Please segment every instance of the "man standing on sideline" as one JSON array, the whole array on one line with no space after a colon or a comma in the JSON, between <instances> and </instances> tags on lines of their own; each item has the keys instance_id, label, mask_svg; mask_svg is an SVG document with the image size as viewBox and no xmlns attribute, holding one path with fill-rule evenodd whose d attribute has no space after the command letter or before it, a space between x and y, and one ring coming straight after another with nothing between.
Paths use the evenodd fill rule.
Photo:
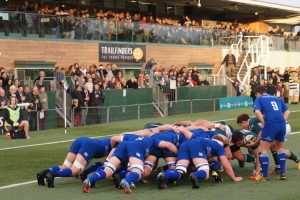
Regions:
<instances>
[{"instance_id":1,"label":"man standing on sideline","mask_svg":"<svg viewBox=\"0 0 300 200\"><path fill-rule=\"evenodd\" d=\"M227 76L230 77L232 76L234 68L236 68L236 59L234 55L233 55L231 51L230 50L223 60L222 65L224 65L225 64Z\"/></svg>"},{"instance_id":2,"label":"man standing on sideline","mask_svg":"<svg viewBox=\"0 0 300 200\"><path fill-rule=\"evenodd\" d=\"M263 173L263 175L256 178L257 181L268 181L268 173L269 161L268 152L270 148L274 141L275 141L277 148L277 157L280 167L280 173L278 177L279 180L285 180L286 178L285 174L286 156L285 151L283 148L283 142L285 141L286 129L286 121L290 113L288 109L283 100L277 97L266 94L266 88L260 85L256 87L255 91L256 99L254 103L254 108L255 114L259 120L264 126L262 130L260 143L261 149L260 162Z\"/></svg>"},{"instance_id":3,"label":"man standing on sideline","mask_svg":"<svg viewBox=\"0 0 300 200\"><path fill-rule=\"evenodd\" d=\"M38 96L40 100L41 106L41 111L39 113L39 126L40 130L45 130L45 122L47 121L48 115L48 97L46 92L45 91L45 87L46 86L42 85L39 87L39 91Z\"/></svg>"}]
</instances>

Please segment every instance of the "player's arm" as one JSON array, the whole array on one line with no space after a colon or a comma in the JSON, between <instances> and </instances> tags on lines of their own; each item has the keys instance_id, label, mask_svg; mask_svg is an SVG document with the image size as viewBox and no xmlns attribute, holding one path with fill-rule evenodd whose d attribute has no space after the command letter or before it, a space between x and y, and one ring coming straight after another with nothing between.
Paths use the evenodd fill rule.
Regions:
<instances>
[{"instance_id":1,"label":"player's arm","mask_svg":"<svg viewBox=\"0 0 300 200\"><path fill-rule=\"evenodd\" d=\"M113 149L117 144L122 142L124 138L124 136L123 135L119 135L117 136L113 136L111 139L111 145Z\"/></svg>"},{"instance_id":2,"label":"player's arm","mask_svg":"<svg viewBox=\"0 0 300 200\"><path fill-rule=\"evenodd\" d=\"M185 126L183 127L190 126L192 122L193 121L177 121L179 122L175 122L174 125L177 126Z\"/></svg>"},{"instance_id":3,"label":"player's arm","mask_svg":"<svg viewBox=\"0 0 300 200\"><path fill-rule=\"evenodd\" d=\"M290 114L290 110L286 110L283 114L284 119L287 120Z\"/></svg>"},{"instance_id":4,"label":"player's arm","mask_svg":"<svg viewBox=\"0 0 300 200\"><path fill-rule=\"evenodd\" d=\"M260 122L264 125L265 125L265 121L262 113L260 110L255 110L255 114Z\"/></svg>"},{"instance_id":5,"label":"player's arm","mask_svg":"<svg viewBox=\"0 0 300 200\"><path fill-rule=\"evenodd\" d=\"M159 148L165 148L172 152L176 154L178 153L178 151L177 147L173 144L169 142L165 141L160 141L158 145Z\"/></svg>"},{"instance_id":6,"label":"player's arm","mask_svg":"<svg viewBox=\"0 0 300 200\"><path fill-rule=\"evenodd\" d=\"M257 138L255 141L250 141L250 143L245 145L247 146L245 147L252 147L258 145L260 143L261 131L259 131Z\"/></svg>"},{"instance_id":7,"label":"player's arm","mask_svg":"<svg viewBox=\"0 0 300 200\"><path fill-rule=\"evenodd\" d=\"M173 129L177 134L182 133L185 137L185 138L189 139L192 138L193 134L193 133L186 128L182 127L174 127Z\"/></svg>"},{"instance_id":8,"label":"player's arm","mask_svg":"<svg viewBox=\"0 0 300 200\"><path fill-rule=\"evenodd\" d=\"M171 130L173 129L173 125L169 124L165 124L163 125L162 125L152 129L153 131L153 132L157 133L166 131Z\"/></svg>"},{"instance_id":9,"label":"player's arm","mask_svg":"<svg viewBox=\"0 0 300 200\"><path fill-rule=\"evenodd\" d=\"M228 160L226 156L223 155L219 157L220 161L223 166L224 170L229 177L234 181L239 182L237 181L241 181L244 179L241 177L236 177L233 170L231 165Z\"/></svg>"}]
</instances>

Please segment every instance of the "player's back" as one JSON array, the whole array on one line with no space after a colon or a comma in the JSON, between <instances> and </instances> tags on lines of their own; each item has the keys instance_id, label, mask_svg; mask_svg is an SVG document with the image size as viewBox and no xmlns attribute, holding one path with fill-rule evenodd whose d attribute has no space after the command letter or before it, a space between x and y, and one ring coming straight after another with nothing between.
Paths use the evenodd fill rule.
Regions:
<instances>
[{"instance_id":1,"label":"player's back","mask_svg":"<svg viewBox=\"0 0 300 200\"><path fill-rule=\"evenodd\" d=\"M109 154L111 150L111 139L109 138L105 138L103 139L95 139L93 140L94 142L97 146L97 152L95 157L98 158L105 156Z\"/></svg>"},{"instance_id":2,"label":"player's back","mask_svg":"<svg viewBox=\"0 0 300 200\"><path fill-rule=\"evenodd\" d=\"M285 122L285 120L283 116L283 111L284 113L287 109L287 107L281 99L277 97L265 94L255 100L254 106L254 110L260 110L264 115L266 124L268 124L276 122Z\"/></svg>"},{"instance_id":3,"label":"player's back","mask_svg":"<svg viewBox=\"0 0 300 200\"><path fill-rule=\"evenodd\" d=\"M196 138L195 141L199 142L199 145L201 145L207 156L207 158L216 156L225 155L225 153L224 149L219 143L214 140L209 139L205 138Z\"/></svg>"},{"instance_id":4,"label":"player's back","mask_svg":"<svg viewBox=\"0 0 300 200\"><path fill-rule=\"evenodd\" d=\"M179 146L179 138L177 134L172 130L168 130L170 131L167 131L159 133L153 135L152 138L160 140L169 142L173 144L177 147Z\"/></svg>"},{"instance_id":5,"label":"player's back","mask_svg":"<svg viewBox=\"0 0 300 200\"><path fill-rule=\"evenodd\" d=\"M191 138L192 139L199 138L197 137L202 138L210 138L210 135L204 130L200 128L201 129L197 129L191 130L192 135L193 134Z\"/></svg>"}]
</instances>

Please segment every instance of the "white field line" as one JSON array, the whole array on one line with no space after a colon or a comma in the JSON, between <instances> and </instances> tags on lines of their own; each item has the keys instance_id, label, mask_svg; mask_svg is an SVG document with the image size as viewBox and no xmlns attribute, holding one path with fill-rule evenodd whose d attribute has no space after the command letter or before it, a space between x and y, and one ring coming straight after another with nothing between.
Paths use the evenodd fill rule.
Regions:
<instances>
[{"instance_id":1,"label":"white field line","mask_svg":"<svg viewBox=\"0 0 300 200\"><path fill-rule=\"evenodd\" d=\"M0 187L0 191L1 190L12 188L21 186L26 185L32 184L38 182L35 180L31 180L33 181L21 182L23 183L12 184ZM299 134L300 132L300 131L296 131L298 132L293 132L289 135Z\"/></svg>"},{"instance_id":2,"label":"white field line","mask_svg":"<svg viewBox=\"0 0 300 200\"><path fill-rule=\"evenodd\" d=\"M69 139L71 140L66 140L51 142L45 143L33 144L29 145L17 146L13 147L1 148L0 151L9 150L16 149L25 148L32 147L41 146L50 145L63 143L72 142L76 139ZM90 137L88 138L101 138L115 136L120 134L111 134L109 135L104 135L100 136Z\"/></svg>"}]
</instances>

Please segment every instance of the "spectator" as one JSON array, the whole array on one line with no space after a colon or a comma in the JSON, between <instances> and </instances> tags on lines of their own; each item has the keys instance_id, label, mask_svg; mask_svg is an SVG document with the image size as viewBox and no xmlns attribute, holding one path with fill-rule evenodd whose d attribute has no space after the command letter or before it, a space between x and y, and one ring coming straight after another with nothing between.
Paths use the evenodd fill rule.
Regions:
<instances>
[{"instance_id":1,"label":"spectator","mask_svg":"<svg viewBox=\"0 0 300 200\"><path fill-rule=\"evenodd\" d=\"M81 118L80 120L81 114L81 107L79 103L78 99L73 99L72 108L72 110L74 114L74 118L75 124L76 126L80 126L81 124Z\"/></svg>"},{"instance_id":2,"label":"spectator","mask_svg":"<svg viewBox=\"0 0 300 200\"><path fill-rule=\"evenodd\" d=\"M21 113L21 109L18 105L17 107L16 97L11 96L9 100L9 101L5 118L5 120L10 126L14 127L18 127L23 129L24 130L26 139L30 139L28 132L29 132L29 125L27 120L23 118L22 111Z\"/></svg>"},{"instance_id":3,"label":"spectator","mask_svg":"<svg viewBox=\"0 0 300 200\"><path fill-rule=\"evenodd\" d=\"M268 84L267 83L266 88L267 94L275 96L276 94L276 89L274 85L273 84L273 79L269 79Z\"/></svg>"},{"instance_id":4,"label":"spectator","mask_svg":"<svg viewBox=\"0 0 300 200\"><path fill-rule=\"evenodd\" d=\"M86 125L86 123L88 112L88 107L90 106L91 98L91 94L88 89L87 85L85 85L82 92L83 96L83 102L84 100L83 104L81 116L81 123L82 125Z\"/></svg>"},{"instance_id":5,"label":"spectator","mask_svg":"<svg viewBox=\"0 0 300 200\"><path fill-rule=\"evenodd\" d=\"M30 102L32 106L30 110L31 111L29 115L30 115L30 119L29 122L30 126L30 130L35 131L37 130L37 121L38 117L37 114L41 109L41 102L38 95L38 89L35 85L32 89L31 98L31 102Z\"/></svg>"},{"instance_id":6,"label":"spectator","mask_svg":"<svg viewBox=\"0 0 300 200\"><path fill-rule=\"evenodd\" d=\"M94 108L92 108L90 113L92 118L96 124L101 122L101 106L103 105L104 101L104 93L102 89L100 88L99 84L95 84L93 92L91 95L91 106Z\"/></svg>"},{"instance_id":7,"label":"spectator","mask_svg":"<svg viewBox=\"0 0 300 200\"><path fill-rule=\"evenodd\" d=\"M41 130L45 130L45 122L47 122L48 114L48 97L46 92L45 91L45 86L41 85L39 88L39 91L38 96L40 100L41 104L41 109L39 113L39 129Z\"/></svg>"},{"instance_id":8,"label":"spectator","mask_svg":"<svg viewBox=\"0 0 300 200\"><path fill-rule=\"evenodd\" d=\"M231 51L230 50L223 60L222 65L224 65L225 63L226 71L227 75L230 77L232 76L234 68L236 68L236 59L234 55L233 55Z\"/></svg>"},{"instance_id":9,"label":"spectator","mask_svg":"<svg viewBox=\"0 0 300 200\"><path fill-rule=\"evenodd\" d=\"M137 81L133 75L130 79L130 81L129 79L126 83L126 88L129 88L138 89L138 86Z\"/></svg>"},{"instance_id":10,"label":"spectator","mask_svg":"<svg viewBox=\"0 0 300 200\"><path fill-rule=\"evenodd\" d=\"M282 99L283 101L284 99L284 91L285 89L283 87L281 82L279 82L278 84L277 82L276 91L276 96Z\"/></svg>"},{"instance_id":11,"label":"spectator","mask_svg":"<svg viewBox=\"0 0 300 200\"><path fill-rule=\"evenodd\" d=\"M82 89L81 89L80 85L76 85L75 87L75 91L72 93L72 97L73 99L77 99L78 100L78 104L80 107L80 108L84 106L84 98L82 93Z\"/></svg>"},{"instance_id":12,"label":"spectator","mask_svg":"<svg viewBox=\"0 0 300 200\"><path fill-rule=\"evenodd\" d=\"M101 65L100 63L99 68L97 71L99 75L100 80L103 81L104 81L104 80L106 77L108 73L105 69L104 70L102 63Z\"/></svg>"},{"instance_id":13,"label":"spectator","mask_svg":"<svg viewBox=\"0 0 300 200\"><path fill-rule=\"evenodd\" d=\"M108 80L108 85L106 86L110 89L115 89L116 78L114 77L113 76L109 82Z\"/></svg>"},{"instance_id":14,"label":"spectator","mask_svg":"<svg viewBox=\"0 0 300 200\"><path fill-rule=\"evenodd\" d=\"M12 97L16 97L17 103L18 103L22 102L21 98L17 90L16 86L12 85L11 85L9 89L9 97L14 96Z\"/></svg>"},{"instance_id":15,"label":"spectator","mask_svg":"<svg viewBox=\"0 0 300 200\"><path fill-rule=\"evenodd\" d=\"M5 92L4 89L0 88L0 98L1 108L3 108L7 106L8 104L8 99L6 95L5 96Z\"/></svg>"},{"instance_id":16,"label":"spectator","mask_svg":"<svg viewBox=\"0 0 300 200\"><path fill-rule=\"evenodd\" d=\"M46 91L49 91L51 89L49 81L50 81L50 79L45 77L45 72L44 70L40 70L39 72L39 76L34 80L34 85L38 87L42 85L44 85L46 89Z\"/></svg>"}]
</instances>

